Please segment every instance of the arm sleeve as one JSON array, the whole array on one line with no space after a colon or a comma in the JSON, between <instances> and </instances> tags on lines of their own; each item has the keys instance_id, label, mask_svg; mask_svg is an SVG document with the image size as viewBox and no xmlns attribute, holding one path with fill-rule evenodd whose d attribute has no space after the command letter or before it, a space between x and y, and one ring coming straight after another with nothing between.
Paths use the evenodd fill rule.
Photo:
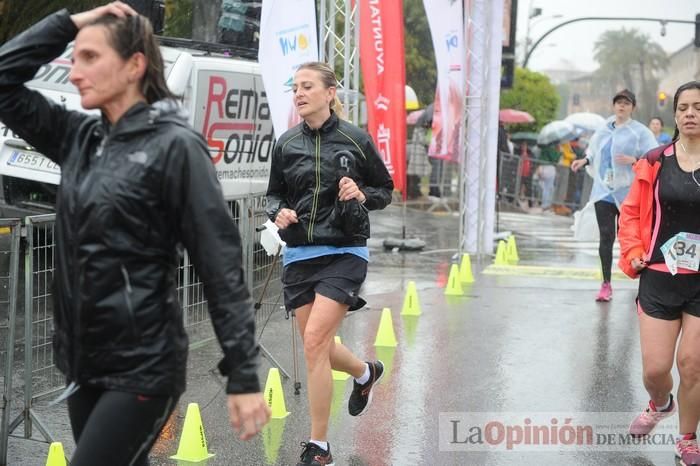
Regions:
<instances>
[{"instance_id":1,"label":"arm sleeve","mask_svg":"<svg viewBox=\"0 0 700 466\"><path fill-rule=\"evenodd\" d=\"M621 254L621 259L629 262L636 257L642 257L645 253L640 231L640 195L641 185L638 179L635 177L630 190L620 208L620 215L618 233L618 239L620 244Z\"/></svg>"},{"instance_id":2,"label":"arm sleeve","mask_svg":"<svg viewBox=\"0 0 700 466\"><path fill-rule=\"evenodd\" d=\"M364 205L368 210L377 210L385 208L391 201L394 187L393 181L386 167L371 138L368 134L363 149L366 156L366 169L361 189L366 197Z\"/></svg>"},{"instance_id":3,"label":"arm sleeve","mask_svg":"<svg viewBox=\"0 0 700 466\"><path fill-rule=\"evenodd\" d=\"M585 150L585 158L589 159L589 164L593 165L596 160L598 156L599 150L599 143L600 135L598 131L596 131L591 138L588 145Z\"/></svg>"},{"instance_id":4,"label":"arm sleeve","mask_svg":"<svg viewBox=\"0 0 700 466\"><path fill-rule=\"evenodd\" d=\"M186 136L178 136L170 148L170 162L166 176L164 194L171 217L202 281L212 323L224 356L218 367L222 374L228 378L227 393L252 393L261 391L257 372L259 361L259 349L255 337L254 311L242 269L242 248L240 234L229 214L204 141L187 130Z\"/></svg>"},{"instance_id":5,"label":"arm sleeve","mask_svg":"<svg viewBox=\"0 0 700 466\"><path fill-rule=\"evenodd\" d=\"M267 199L266 208L266 213L273 223L279 211L284 208L289 208L286 198L287 194L287 185L284 179L283 172L283 161L281 151L282 145L279 140L273 149L268 187L266 195Z\"/></svg>"},{"instance_id":6,"label":"arm sleeve","mask_svg":"<svg viewBox=\"0 0 700 466\"><path fill-rule=\"evenodd\" d=\"M66 108L51 101L38 92L28 89L24 84L33 78L41 66L50 62L61 55L69 42L75 38L77 30L66 9L49 16L5 44L0 50L0 119L10 128L27 142L55 162L60 164L82 121L89 118L86 114L67 110Z\"/></svg>"}]
</instances>

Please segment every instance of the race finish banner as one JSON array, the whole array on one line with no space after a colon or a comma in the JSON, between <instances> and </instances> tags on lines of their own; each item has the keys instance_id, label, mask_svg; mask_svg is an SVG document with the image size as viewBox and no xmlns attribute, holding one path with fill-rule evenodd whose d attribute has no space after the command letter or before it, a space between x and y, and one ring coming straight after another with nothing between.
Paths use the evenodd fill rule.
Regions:
<instances>
[{"instance_id":1,"label":"race finish banner","mask_svg":"<svg viewBox=\"0 0 700 466\"><path fill-rule=\"evenodd\" d=\"M300 64L311 61L318 61L318 47L316 27L316 13L314 0L264 0L262 4L258 60L260 65L262 77L271 113L276 138L301 121L293 104L292 86L294 74Z\"/></svg>"},{"instance_id":2,"label":"race finish banner","mask_svg":"<svg viewBox=\"0 0 700 466\"><path fill-rule=\"evenodd\" d=\"M360 58L367 106L368 122L368 129L374 140L388 170L392 176L395 188L401 191L405 200L406 162L405 156L406 136L404 39L403 10L403 1L360 0Z\"/></svg>"},{"instance_id":3,"label":"race finish banner","mask_svg":"<svg viewBox=\"0 0 700 466\"><path fill-rule=\"evenodd\" d=\"M460 153L460 129L462 124L465 78L464 70L466 53L464 43L464 35L463 2L452 0L423 0L432 36L436 60L438 81L434 106L432 133L433 137L429 149L429 156L452 161L459 161Z\"/></svg>"}]
</instances>

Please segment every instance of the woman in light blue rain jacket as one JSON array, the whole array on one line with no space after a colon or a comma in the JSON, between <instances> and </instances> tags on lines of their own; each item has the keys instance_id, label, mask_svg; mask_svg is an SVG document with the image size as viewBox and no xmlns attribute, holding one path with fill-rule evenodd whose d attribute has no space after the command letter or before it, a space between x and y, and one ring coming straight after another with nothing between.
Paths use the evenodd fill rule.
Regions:
<instances>
[{"instance_id":1,"label":"woman in light blue rain jacket","mask_svg":"<svg viewBox=\"0 0 700 466\"><path fill-rule=\"evenodd\" d=\"M631 118L636 102L635 94L625 88L613 97L614 115L607 120L605 125L594 133L590 141L585 158L572 162L571 169L576 171L585 166L589 175L594 179L590 200L594 205L600 234L599 253L602 268L603 282L596 298L597 301L610 301L612 297L611 278L612 252L616 234L620 205L628 193L634 177L632 165L647 152L659 145L654 136L647 126Z\"/></svg>"}]
</instances>

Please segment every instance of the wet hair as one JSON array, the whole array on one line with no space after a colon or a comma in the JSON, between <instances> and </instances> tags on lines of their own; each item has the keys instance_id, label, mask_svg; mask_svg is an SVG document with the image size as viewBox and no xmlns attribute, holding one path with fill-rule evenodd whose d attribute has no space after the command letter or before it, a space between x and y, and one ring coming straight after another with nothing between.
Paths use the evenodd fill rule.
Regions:
<instances>
[{"instance_id":1,"label":"wet hair","mask_svg":"<svg viewBox=\"0 0 700 466\"><path fill-rule=\"evenodd\" d=\"M676 91L674 95L673 107L674 115L677 110L678 102L680 96L684 91L691 90L700 90L700 81L694 80L696 81L690 81L680 86ZM674 141L678 139L679 135L679 130L677 124L676 124L673 137Z\"/></svg>"},{"instance_id":2,"label":"wet hair","mask_svg":"<svg viewBox=\"0 0 700 466\"><path fill-rule=\"evenodd\" d=\"M338 87L338 83L336 75L332 68L328 64L321 62L307 62L300 65L296 71L304 69L315 71L319 73L322 84L327 89L331 87ZM344 111L342 104L336 94L334 99L330 104L330 110L334 112L337 116L342 118Z\"/></svg>"},{"instance_id":3,"label":"wet hair","mask_svg":"<svg viewBox=\"0 0 700 466\"><path fill-rule=\"evenodd\" d=\"M123 60L127 60L137 53L142 53L146 60L146 69L141 81L141 90L147 101L150 104L166 98L175 99L179 98L167 87L164 72L164 65L160 49L155 37L152 25L146 17L139 15L131 15L121 18L111 15L103 15L88 25L91 26L102 26L107 32L107 38L109 44Z\"/></svg>"},{"instance_id":4,"label":"wet hair","mask_svg":"<svg viewBox=\"0 0 700 466\"><path fill-rule=\"evenodd\" d=\"M654 116L650 118L649 123L650 123L654 120L658 120L662 127L663 129L664 123L661 117L659 116Z\"/></svg>"}]
</instances>

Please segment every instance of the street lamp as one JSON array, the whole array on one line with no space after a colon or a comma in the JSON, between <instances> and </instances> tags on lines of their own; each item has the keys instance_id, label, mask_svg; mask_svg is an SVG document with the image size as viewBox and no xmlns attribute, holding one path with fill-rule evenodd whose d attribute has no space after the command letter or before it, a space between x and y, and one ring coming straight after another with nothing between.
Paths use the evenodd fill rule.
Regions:
<instances>
[{"instance_id":1,"label":"street lamp","mask_svg":"<svg viewBox=\"0 0 700 466\"><path fill-rule=\"evenodd\" d=\"M550 43L541 44L538 50L544 48L550 48L557 47L558 45L558 43L554 42L548 42ZM530 52L531 57L531 59L535 52L534 50L531 54Z\"/></svg>"},{"instance_id":2,"label":"street lamp","mask_svg":"<svg viewBox=\"0 0 700 466\"><path fill-rule=\"evenodd\" d=\"M572 23L584 21L634 21L657 22L662 24L662 26L672 23L675 24L693 24L696 28L696 35L695 42L700 48L700 14L698 14L695 21L673 19L657 18L633 17L580 17L567 20L556 25L548 30L537 39L531 47L526 47L527 52L524 60L522 64L522 68L527 68L529 59L532 52L544 39L557 30Z\"/></svg>"},{"instance_id":3,"label":"street lamp","mask_svg":"<svg viewBox=\"0 0 700 466\"><path fill-rule=\"evenodd\" d=\"M527 23L526 24L526 31L524 47L524 54L527 55L529 45L528 45L530 38L530 24L532 19L542 14L542 8L532 8L532 2L530 2L529 6Z\"/></svg>"},{"instance_id":4,"label":"street lamp","mask_svg":"<svg viewBox=\"0 0 700 466\"><path fill-rule=\"evenodd\" d=\"M526 34L524 44L524 53L523 57L527 57L528 53L530 49L531 42L530 35L530 28L540 22L544 20L551 19L556 19L564 17L562 14L555 14L546 16L542 16L542 8L530 8L528 16L528 20L526 24ZM532 19L538 17L540 18L532 22Z\"/></svg>"}]
</instances>

